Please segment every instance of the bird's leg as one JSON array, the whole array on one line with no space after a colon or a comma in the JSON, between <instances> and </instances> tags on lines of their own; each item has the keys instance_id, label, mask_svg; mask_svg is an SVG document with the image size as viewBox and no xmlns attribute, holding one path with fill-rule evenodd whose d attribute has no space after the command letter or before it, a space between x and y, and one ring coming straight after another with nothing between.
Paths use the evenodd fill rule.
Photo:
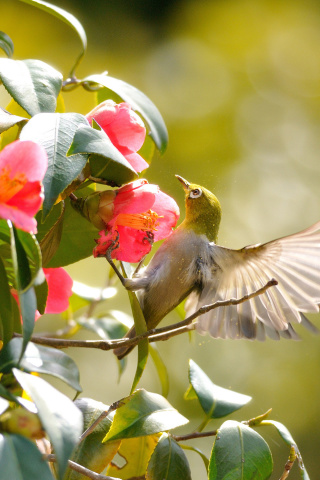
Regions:
<instances>
[{"instance_id":1,"label":"bird's leg","mask_svg":"<svg viewBox=\"0 0 320 480\"><path fill-rule=\"evenodd\" d=\"M123 286L125 286L126 280L118 269L114 263L112 258L111 257L112 252L118 248L119 248L119 233L120 232L116 231L116 237L111 243L107 250L105 255L106 259L120 280Z\"/></svg>"},{"instance_id":2,"label":"bird's leg","mask_svg":"<svg viewBox=\"0 0 320 480\"><path fill-rule=\"evenodd\" d=\"M152 246L154 242L154 236L153 232L149 231L146 232L146 236L143 240L144 243L149 242L152 248ZM138 273L140 270L147 255L146 253L140 261L133 274L133 277L135 277Z\"/></svg>"}]
</instances>

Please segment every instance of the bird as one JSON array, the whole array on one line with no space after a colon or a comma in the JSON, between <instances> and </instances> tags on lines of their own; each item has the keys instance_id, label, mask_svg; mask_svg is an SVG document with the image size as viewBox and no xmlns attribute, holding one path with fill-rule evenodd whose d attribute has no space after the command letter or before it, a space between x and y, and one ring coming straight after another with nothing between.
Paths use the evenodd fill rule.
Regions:
<instances>
[{"instance_id":1,"label":"bird","mask_svg":"<svg viewBox=\"0 0 320 480\"><path fill-rule=\"evenodd\" d=\"M147 266L131 278L123 278L122 282L127 290L136 291L145 319L148 330L155 328L163 318L186 298L185 308L187 316L197 311L202 306L248 295L265 286L273 278L278 283L263 293L237 305L227 305L212 310L199 316L196 321L196 329L201 334L208 334L215 338L235 339L264 340L268 337L277 341L281 337L292 339L300 338L291 324L300 323L315 334L318 330L303 314L319 312L320 296L320 221L300 232L262 244L251 245L237 250L230 249L217 244L218 233L221 219L221 205L216 196L206 188L190 182L176 174L185 192L185 219L162 244ZM124 346L114 350L115 355L120 359L126 356L134 346ZM125 337L131 338L136 335L134 326Z\"/></svg>"}]
</instances>

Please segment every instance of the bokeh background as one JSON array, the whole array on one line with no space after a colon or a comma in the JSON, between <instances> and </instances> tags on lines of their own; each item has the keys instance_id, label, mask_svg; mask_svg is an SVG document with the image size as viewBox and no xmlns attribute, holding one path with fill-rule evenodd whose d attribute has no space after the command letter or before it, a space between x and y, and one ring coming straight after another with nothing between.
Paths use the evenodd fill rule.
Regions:
<instances>
[{"instance_id":1,"label":"bokeh background","mask_svg":"<svg viewBox=\"0 0 320 480\"><path fill-rule=\"evenodd\" d=\"M319 185L320 173L320 3L307 0L154 0L53 0L55 4L67 9L79 19L87 32L89 47L84 60L78 70L78 77L105 71L134 85L146 93L160 109L168 128L170 140L167 152L161 157L157 154L145 176L176 199L184 212L182 189L174 177L176 173L215 192L223 206L223 218L219 240L222 245L239 248L252 243L264 242L302 229L320 219ZM298 328L302 342L259 342L214 340L196 334L190 342L186 334L159 345L159 350L167 365L171 387L168 400L191 420L191 424L180 431L189 432L201 422L201 410L197 403L183 401L183 394L188 385L187 373L189 357L197 362L216 384L253 396L252 402L231 417L240 420L261 414L272 406L272 418L284 423L289 429L300 448L311 479L319 479L320 415L320 338ZM63 23L43 12L16 0L1 0L0 29L10 35L15 43L15 59L39 58L67 75L79 50L77 35ZM118 383L118 366L111 352L68 350L79 366L84 395L108 404L128 394L136 362L136 351L130 355L128 367ZM74 279L99 287L104 285L107 273L106 263L102 260L88 259L67 268ZM271 447L275 461L274 480L281 476L288 452L277 433L267 427L262 433ZM78 90L65 95L67 110L86 113L95 105L93 93ZM139 386L160 393L160 384L150 359ZM188 454L194 478L206 478L202 462L195 453ZM108 308L130 311L126 293L122 291L110 301ZM63 320L44 318L37 323L38 331L63 327ZM212 442L206 439L192 442L209 455ZM178 314L172 313L164 322L178 322ZM296 466L290 474L292 480L301 478ZM5 106L8 98L1 88L1 106ZM58 387L71 396L71 391L58 382ZM313 319L320 328L320 315L314 315ZM86 331L81 338L96 338ZM211 422L210 428L216 428L220 423Z\"/></svg>"}]
</instances>

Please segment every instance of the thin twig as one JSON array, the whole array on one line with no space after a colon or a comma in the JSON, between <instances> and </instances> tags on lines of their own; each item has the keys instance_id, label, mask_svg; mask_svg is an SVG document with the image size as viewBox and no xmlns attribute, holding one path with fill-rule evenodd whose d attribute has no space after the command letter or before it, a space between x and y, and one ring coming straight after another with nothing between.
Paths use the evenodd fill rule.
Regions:
<instances>
[{"instance_id":1,"label":"thin twig","mask_svg":"<svg viewBox=\"0 0 320 480\"><path fill-rule=\"evenodd\" d=\"M89 434L93 433L92 432L101 421L108 416L111 412L115 410L121 406L122 402L122 400L121 400L114 402L109 408L109 409L101 413L101 415L84 431L80 437L79 442L80 444Z\"/></svg>"},{"instance_id":2,"label":"thin twig","mask_svg":"<svg viewBox=\"0 0 320 480\"><path fill-rule=\"evenodd\" d=\"M85 476L93 480L119 480L118 478L107 476L94 472L71 460L68 460L68 464L69 468L80 473ZM44 459L50 462L56 462L56 456L52 454L48 454L50 455L43 455Z\"/></svg>"},{"instance_id":3,"label":"thin twig","mask_svg":"<svg viewBox=\"0 0 320 480\"><path fill-rule=\"evenodd\" d=\"M292 445L290 449L289 457L288 460L285 465L284 470L280 478L280 480L286 480L288 477L292 468L297 457L297 454L293 445Z\"/></svg>"},{"instance_id":4,"label":"thin twig","mask_svg":"<svg viewBox=\"0 0 320 480\"><path fill-rule=\"evenodd\" d=\"M202 306L194 313L184 320L166 327L156 329L152 329L142 334L132 338L125 338L113 340L76 340L49 338L45 338L37 336L32 336L31 341L37 344L47 345L57 348L79 347L80 348L94 348L104 350L112 350L116 348L134 345L138 344L143 338L149 338L149 342L162 341L190 330L194 329L196 325L190 325L197 317L214 309L225 306L240 304L254 297L263 294L269 288L279 283L274 279L272 279L259 289L238 299L234 298L227 300L218 301L213 304ZM21 337L21 334L14 333L14 336Z\"/></svg>"},{"instance_id":5,"label":"thin twig","mask_svg":"<svg viewBox=\"0 0 320 480\"><path fill-rule=\"evenodd\" d=\"M214 431L202 432L194 432L189 434L183 435L179 435L181 436L171 434L171 436L174 440L178 442L180 441L184 441L192 439L202 438L203 437L216 436L218 431L219 430L212 430Z\"/></svg>"}]
</instances>

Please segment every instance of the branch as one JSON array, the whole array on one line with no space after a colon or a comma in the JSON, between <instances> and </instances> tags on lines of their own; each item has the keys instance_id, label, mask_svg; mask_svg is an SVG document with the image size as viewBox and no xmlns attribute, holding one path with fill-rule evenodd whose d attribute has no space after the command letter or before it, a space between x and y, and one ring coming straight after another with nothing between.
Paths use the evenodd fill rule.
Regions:
<instances>
[{"instance_id":1,"label":"branch","mask_svg":"<svg viewBox=\"0 0 320 480\"><path fill-rule=\"evenodd\" d=\"M74 470L87 477L93 480L119 480L118 478L107 476L94 472L71 460L68 460L68 465L70 469ZM56 456L52 454L48 454L50 455L43 455L44 459L50 462L56 462Z\"/></svg>"},{"instance_id":2,"label":"branch","mask_svg":"<svg viewBox=\"0 0 320 480\"><path fill-rule=\"evenodd\" d=\"M57 348L79 347L80 348L94 348L104 350L112 350L116 348L134 345L138 344L143 338L149 338L149 342L163 341L190 330L195 329L195 324L191 325L194 319L203 314L220 307L232 305L237 305L242 303L264 293L269 288L278 284L275 279L271 279L267 284L257 290L238 299L234 298L227 300L218 301L212 304L200 307L197 311L184 320L166 327L156 329L152 329L142 334L132 338L125 338L113 340L76 340L49 338L34 336L30 339L33 343L51 346ZM23 335L15 333L14 337L20 337Z\"/></svg>"},{"instance_id":3,"label":"branch","mask_svg":"<svg viewBox=\"0 0 320 480\"><path fill-rule=\"evenodd\" d=\"M202 432L194 432L189 434L183 435L179 435L181 436L171 434L171 436L174 440L178 442L180 441L184 441L192 439L202 438L203 437L216 436L218 431L219 430L212 430L214 431Z\"/></svg>"},{"instance_id":4,"label":"branch","mask_svg":"<svg viewBox=\"0 0 320 480\"><path fill-rule=\"evenodd\" d=\"M118 408L123 404L122 400L121 400L114 402L109 408L109 409L101 413L101 415L84 431L80 437L79 442L80 444L89 434L93 433L92 432L100 422L110 414L110 413Z\"/></svg>"}]
</instances>

